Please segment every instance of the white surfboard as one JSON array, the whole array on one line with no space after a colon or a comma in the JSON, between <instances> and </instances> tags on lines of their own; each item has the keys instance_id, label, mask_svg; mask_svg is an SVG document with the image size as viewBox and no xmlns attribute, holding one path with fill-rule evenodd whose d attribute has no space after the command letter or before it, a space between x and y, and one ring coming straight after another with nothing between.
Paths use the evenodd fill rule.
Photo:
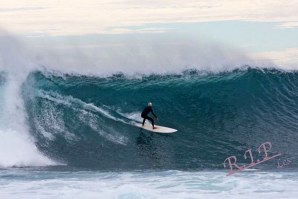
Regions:
<instances>
[{"instance_id":1,"label":"white surfboard","mask_svg":"<svg viewBox=\"0 0 298 199\"><path fill-rule=\"evenodd\" d=\"M152 132L158 133L162 133L166 134L169 133L173 133L177 131L176 129L171 128L162 126L154 125L155 127L155 129L153 129L151 124L145 124L143 127L141 123L135 123L134 125L136 126Z\"/></svg>"}]
</instances>

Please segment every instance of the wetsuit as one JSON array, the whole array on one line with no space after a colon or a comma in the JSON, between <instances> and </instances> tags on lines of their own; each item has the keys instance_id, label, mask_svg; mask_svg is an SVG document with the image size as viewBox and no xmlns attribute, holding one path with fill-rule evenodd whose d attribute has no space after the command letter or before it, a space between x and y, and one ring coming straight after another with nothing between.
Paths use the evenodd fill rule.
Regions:
<instances>
[{"instance_id":1,"label":"wetsuit","mask_svg":"<svg viewBox=\"0 0 298 199\"><path fill-rule=\"evenodd\" d=\"M142 124L144 125L146 119L150 120L152 124L153 128L154 126L154 120L150 117L147 115L151 112L154 116L156 119L157 117L154 113L151 106L147 106L146 109L145 107L141 114L141 116L143 119L144 117L143 122Z\"/></svg>"}]
</instances>

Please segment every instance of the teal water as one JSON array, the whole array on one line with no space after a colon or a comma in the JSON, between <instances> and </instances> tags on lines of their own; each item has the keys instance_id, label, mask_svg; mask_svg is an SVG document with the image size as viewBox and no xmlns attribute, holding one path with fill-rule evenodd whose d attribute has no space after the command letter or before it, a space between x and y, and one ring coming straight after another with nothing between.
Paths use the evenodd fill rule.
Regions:
<instances>
[{"instance_id":1,"label":"teal water","mask_svg":"<svg viewBox=\"0 0 298 199\"><path fill-rule=\"evenodd\" d=\"M242 156L248 148L253 149L254 156L259 155L256 151L260 144L268 141L272 143L271 154L283 153L283 157L291 160L290 168L297 168L298 114L298 72L284 72L276 70L249 69L216 74L193 71L187 71L179 75L156 75L136 77L127 77L120 74L105 78L68 75L60 76L38 72L31 73L23 87L23 93L31 134L36 138L36 144L41 151L53 159L72 166L110 170L161 169L177 169L181 170L198 169L222 169L224 159L231 155ZM141 121L140 113L149 100L154 103L154 110L160 119L158 124L179 129L177 133L170 135L153 134L139 129L130 124L135 121ZM273 160L259 166L269 169L276 168L277 161ZM242 158L242 161L250 162Z\"/></svg>"}]
</instances>

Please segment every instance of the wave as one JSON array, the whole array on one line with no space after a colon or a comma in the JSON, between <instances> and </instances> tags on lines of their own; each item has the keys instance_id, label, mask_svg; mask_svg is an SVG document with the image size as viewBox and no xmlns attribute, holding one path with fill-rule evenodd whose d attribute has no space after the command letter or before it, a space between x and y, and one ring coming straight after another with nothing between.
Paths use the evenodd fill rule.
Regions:
<instances>
[{"instance_id":1,"label":"wave","mask_svg":"<svg viewBox=\"0 0 298 199\"><path fill-rule=\"evenodd\" d=\"M284 158L290 158L292 163L289 167L297 167L297 159L298 101L298 73L294 71L288 72L272 69L260 69L247 67L227 72L213 73L194 70L189 70L176 74L127 76L121 73L106 77L87 76L66 74L61 74L39 71L32 72L25 76L13 76L9 73L2 73L0 77L0 105L2 112L0 119L0 167L4 168L18 166L43 166L65 164L69 166L102 169L106 170L121 169L125 170L142 169L221 169L224 159L234 154L241 159L244 153L248 148L255 149L262 143L268 141L272 142L273 146L271 153L282 153ZM153 134L132 126L136 122L141 122L140 113L149 100L154 103L154 110L160 119L158 124L178 129L177 133L170 135ZM276 160L262 165L266 168L276 168Z\"/></svg>"},{"instance_id":2,"label":"wave","mask_svg":"<svg viewBox=\"0 0 298 199\"><path fill-rule=\"evenodd\" d=\"M273 69L260 69L248 68L244 70L238 69L230 72L216 73L204 73L194 70L185 71L181 74L140 76L134 78L119 74L107 77L50 74L38 71L30 73L22 86L21 98L23 99L28 131L34 142L29 142L33 147L37 147L44 157L55 162L61 162L70 166L103 169L174 169L223 168L222 163L228 156L235 155L241 158L248 148L256 149L261 143L268 141L272 142L273 146L271 153L282 153L284 157L291 158L291 167L297 167L295 160L297 156L298 82L298 72L286 72ZM177 133L170 135L162 135L149 133L133 126L134 122L141 121L139 114L148 101L153 101L154 109L160 119L159 124L179 129ZM273 161L262 165L266 168L270 168L277 163ZM4 163L6 159L0 159L0 163ZM3 81L4 88L8 81ZM37 157L31 154L27 157ZM13 142L7 138L8 143ZM7 98L6 94L1 97Z\"/></svg>"},{"instance_id":3,"label":"wave","mask_svg":"<svg viewBox=\"0 0 298 199\"><path fill-rule=\"evenodd\" d=\"M22 98L21 91L21 85L22 80L16 80L10 75L5 76L2 74L1 79L0 91L1 89L0 103L1 110L0 119L0 168L14 167L35 166L42 166L55 165L56 163L48 158L42 155L42 154L35 145L34 137L30 136L28 126L26 123L26 112Z\"/></svg>"}]
</instances>

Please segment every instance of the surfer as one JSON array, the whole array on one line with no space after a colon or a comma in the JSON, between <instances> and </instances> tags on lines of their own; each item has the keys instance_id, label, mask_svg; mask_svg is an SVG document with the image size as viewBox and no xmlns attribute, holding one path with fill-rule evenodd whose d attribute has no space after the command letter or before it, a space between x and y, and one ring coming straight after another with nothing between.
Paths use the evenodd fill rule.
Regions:
<instances>
[{"instance_id":1,"label":"surfer","mask_svg":"<svg viewBox=\"0 0 298 199\"><path fill-rule=\"evenodd\" d=\"M152 104L150 101L147 106L148 107L145 107L141 114L141 117L144 118L143 121L142 126L144 126L146 118L147 120L148 118L149 122L150 120L154 130L155 129L157 128L155 127L154 126L154 120L150 117L147 115L151 112L156 119L158 119L156 115L154 113L152 108Z\"/></svg>"}]
</instances>

